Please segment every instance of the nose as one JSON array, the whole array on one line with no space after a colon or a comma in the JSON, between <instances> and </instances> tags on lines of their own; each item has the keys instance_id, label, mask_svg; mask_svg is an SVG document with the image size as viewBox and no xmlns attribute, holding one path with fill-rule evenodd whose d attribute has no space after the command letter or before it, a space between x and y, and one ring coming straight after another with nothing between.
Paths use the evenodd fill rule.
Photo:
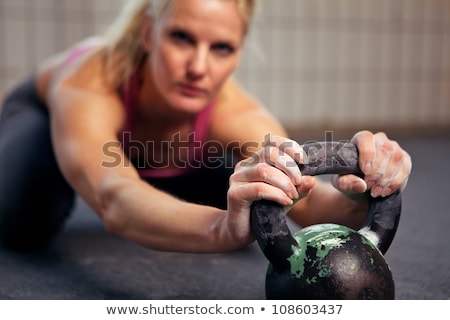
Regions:
<instances>
[{"instance_id":1,"label":"nose","mask_svg":"<svg viewBox=\"0 0 450 320\"><path fill-rule=\"evenodd\" d=\"M208 69L208 54L209 50L203 47L199 47L194 49L188 63L187 70L189 79L196 80L203 77L206 73Z\"/></svg>"}]
</instances>

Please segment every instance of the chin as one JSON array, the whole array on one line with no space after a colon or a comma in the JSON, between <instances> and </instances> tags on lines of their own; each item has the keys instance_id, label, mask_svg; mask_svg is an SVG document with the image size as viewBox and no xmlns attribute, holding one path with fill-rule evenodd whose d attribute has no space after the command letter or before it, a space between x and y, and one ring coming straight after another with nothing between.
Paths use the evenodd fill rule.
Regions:
<instances>
[{"instance_id":1,"label":"chin","mask_svg":"<svg viewBox=\"0 0 450 320\"><path fill-rule=\"evenodd\" d=\"M188 113L197 113L199 112L208 106L211 102L210 100L203 98L191 97L181 96L174 100L172 104L173 108L180 111Z\"/></svg>"}]
</instances>

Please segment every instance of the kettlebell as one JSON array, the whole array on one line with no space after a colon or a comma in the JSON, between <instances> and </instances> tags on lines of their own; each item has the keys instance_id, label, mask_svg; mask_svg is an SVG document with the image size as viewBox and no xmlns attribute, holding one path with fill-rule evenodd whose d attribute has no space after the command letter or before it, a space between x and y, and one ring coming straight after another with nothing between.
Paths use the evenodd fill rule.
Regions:
<instances>
[{"instance_id":1,"label":"kettlebell","mask_svg":"<svg viewBox=\"0 0 450 320\"><path fill-rule=\"evenodd\" d=\"M386 197L369 198L369 206L367 218L363 227L357 231L344 226L330 223L313 225L301 229L292 235L286 221L284 208L276 202L265 200L258 200L252 204L250 217L252 228L260 248L269 262L266 274L265 290L267 299L312 299L316 300L327 299L382 299L386 300L395 298L395 287L391 271L384 256L393 240L399 223L401 210L401 193L398 191ZM342 174L353 174L364 177L358 165L358 151L356 145L346 142L327 141L306 143L303 147L308 159L307 164L298 164L303 175Z\"/></svg>"}]
</instances>

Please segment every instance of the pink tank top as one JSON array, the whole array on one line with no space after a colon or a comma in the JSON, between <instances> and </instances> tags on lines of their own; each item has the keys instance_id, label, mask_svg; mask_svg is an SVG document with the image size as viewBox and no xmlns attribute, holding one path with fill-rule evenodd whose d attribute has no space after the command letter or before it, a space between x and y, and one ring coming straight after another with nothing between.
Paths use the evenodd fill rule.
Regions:
<instances>
[{"instance_id":1,"label":"pink tank top","mask_svg":"<svg viewBox=\"0 0 450 320\"><path fill-rule=\"evenodd\" d=\"M193 131L188 142L189 146L188 154L189 158L185 165L177 167L145 168L137 168L140 176L145 178L172 177L181 175L191 171L196 168L201 164L202 154L202 150L207 138L210 120L214 104L211 103L196 115L194 122ZM127 115L125 127L123 132L133 132L136 114L136 99L139 94L140 84L140 80L137 74L134 74L129 80L122 93L122 97ZM121 138L122 148L127 148L127 141L124 141L123 134Z\"/></svg>"},{"instance_id":2,"label":"pink tank top","mask_svg":"<svg viewBox=\"0 0 450 320\"><path fill-rule=\"evenodd\" d=\"M214 104L211 103L197 114L194 122L193 131L189 144L189 159L184 167L159 168L137 168L140 176L145 178L158 177L171 177L178 176L191 171L201 162L203 146L207 139L211 116ZM127 83L122 92L122 99L125 107L126 115L126 123L123 132L133 133L133 131L136 114L136 99L139 95L140 81L136 73L134 74ZM65 60L64 65L68 65L95 46L94 44L75 47ZM127 148L127 141L124 141L122 133L120 140L123 149Z\"/></svg>"}]
</instances>

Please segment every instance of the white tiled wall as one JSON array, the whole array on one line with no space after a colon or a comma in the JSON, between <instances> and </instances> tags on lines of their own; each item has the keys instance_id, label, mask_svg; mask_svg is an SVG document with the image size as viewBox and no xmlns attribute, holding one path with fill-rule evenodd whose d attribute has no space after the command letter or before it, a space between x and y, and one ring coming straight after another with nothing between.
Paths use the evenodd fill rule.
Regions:
<instances>
[{"instance_id":1,"label":"white tiled wall","mask_svg":"<svg viewBox=\"0 0 450 320\"><path fill-rule=\"evenodd\" d=\"M450 0L267 0L262 2L261 13L255 23L252 36L257 44L259 52L248 51L246 60L239 71L240 79L259 97L291 128L316 127L331 129L344 127L361 128L390 128L394 127L413 128L450 128Z\"/></svg>"},{"instance_id":2,"label":"white tiled wall","mask_svg":"<svg viewBox=\"0 0 450 320\"><path fill-rule=\"evenodd\" d=\"M290 128L317 127L329 129L348 127L357 128L385 128L402 127L423 128L450 127L450 0L260 0L261 5L254 24L243 62L237 73L241 82ZM124 0L0 0L0 97L14 83L33 69L38 61L80 39L105 28Z\"/></svg>"},{"instance_id":3,"label":"white tiled wall","mask_svg":"<svg viewBox=\"0 0 450 320\"><path fill-rule=\"evenodd\" d=\"M0 98L13 84L33 70L38 62L50 55L93 33L103 31L117 12L124 0L79 0L75 1L69 0L0 0Z\"/></svg>"}]
</instances>

